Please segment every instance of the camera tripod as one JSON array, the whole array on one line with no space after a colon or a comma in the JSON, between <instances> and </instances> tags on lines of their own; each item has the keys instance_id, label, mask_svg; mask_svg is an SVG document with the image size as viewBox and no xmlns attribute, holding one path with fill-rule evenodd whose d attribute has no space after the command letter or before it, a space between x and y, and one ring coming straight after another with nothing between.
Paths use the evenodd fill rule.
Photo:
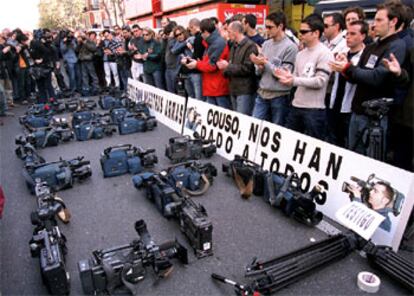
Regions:
<instances>
[{"instance_id":1,"label":"camera tripod","mask_svg":"<svg viewBox=\"0 0 414 296\"><path fill-rule=\"evenodd\" d=\"M381 124L383 120L387 120L386 114L388 113L389 109L392 99L388 99L384 98L384 99L373 100L365 102L361 105L365 108L365 114L368 118L368 124L362 131L357 140L352 148L354 152L360 143L367 149L365 153L367 156L377 160L384 161L386 148L385 142L386 136L384 129L386 129Z\"/></svg>"}]
</instances>

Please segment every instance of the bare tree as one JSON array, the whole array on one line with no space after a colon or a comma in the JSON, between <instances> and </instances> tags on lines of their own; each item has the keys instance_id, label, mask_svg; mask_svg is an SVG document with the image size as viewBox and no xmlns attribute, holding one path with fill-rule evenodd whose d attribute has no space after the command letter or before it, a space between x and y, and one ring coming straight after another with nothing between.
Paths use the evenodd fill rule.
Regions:
<instances>
[{"instance_id":1,"label":"bare tree","mask_svg":"<svg viewBox=\"0 0 414 296\"><path fill-rule=\"evenodd\" d=\"M109 27L112 28L112 19L111 14L109 9L108 0L102 0L102 4L107 15L109 20Z\"/></svg>"},{"instance_id":2,"label":"bare tree","mask_svg":"<svg viewBox=\"0 0 414 296\"><path fill-rule=\"evenodd\" d=\"M55 29L70 28L77 28L83 26L82 19L82 14L84 6L84 0L40 0L38 7L39 11L40 19L39 23L40 27L45 28Z\"/></svg>"},{"instance_id":3,"label":"bare tree","mask_svg":"<svg viewBox=\"0 0 414 296\"><path fill-rule=\"evenodd\" d=\"M122 23L122 26L126 25L125 24L124 15L125 17L125 5L124 0L116 0L117 5L119 14L119 17Z\"/></svg>"}]
</instances>

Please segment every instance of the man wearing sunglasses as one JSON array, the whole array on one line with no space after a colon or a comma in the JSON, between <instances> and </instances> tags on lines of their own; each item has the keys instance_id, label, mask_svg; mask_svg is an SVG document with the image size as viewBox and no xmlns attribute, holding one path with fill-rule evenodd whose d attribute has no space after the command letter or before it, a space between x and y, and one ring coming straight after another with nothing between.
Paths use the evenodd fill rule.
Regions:
<instances>
[{"instance_id":1,"label":"man wearing sunglasses","mask_svg":"<svg viewBox=\"0 0 414 296\"><path fill-rule=\"evenodd\" d=\"M345 27L345 23L344 18L341 13L332 13L324 16L324 36L326 39L324 43L331 51L333 54L346 52L348 50L345 37L346 32L344 32Z\"/></svg>"},{"instance_id":2,"label":"man wearing sunglasses","mask_svg":"<svg viewBox=\"0 0 414 296\"><path fill-rule=\"evenodd\" d=\"M296 57L294 72L280 68L275 69L274 74L283 85L297 87L287 119L286 127L316 138L325 139L326 129L325 95L331 70L329 67L328 62L334 58L329 49L320 42L320 38L324 30L324 24L321 16L315 14L311 14L303 20L300 26L300 38L305 47Z\"/></svg>"}]
</instances>

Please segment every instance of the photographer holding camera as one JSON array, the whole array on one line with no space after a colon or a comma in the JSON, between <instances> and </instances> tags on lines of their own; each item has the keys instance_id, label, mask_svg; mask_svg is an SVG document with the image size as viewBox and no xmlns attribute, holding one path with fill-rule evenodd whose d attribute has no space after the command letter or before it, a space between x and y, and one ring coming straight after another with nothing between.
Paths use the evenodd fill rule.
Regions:
<instances>
[{"instance_id":1,"label":"photographer holding camera","mask_svg":"<svg viewBox=\"0 0 414 296\"><path fill-rule=\"evenodd\" d=\"M87 35L82 34L78 38L78 44L79 53L78 57L80 62L82 77L82 96L94 95L98 94L99 90L99 84L93 60L95 55L97 51L97 47L96 43L89 38L91 32ZM90 90L89 83L89 77L92 81L92 90Z\"/></svg>"},{"instance_id":2,"label":"photographer holding camera","mask_svg":"<svg viewBox=\"0 0 414 296\"><path fill-rule=\"evenodd\" d=\"M364 191L364 188L358 185L346 184L347 186L344 191L349 193L351 197L351 200L355 200L363 203L373 210L385 217L385 220L381 223L379 227L387 232L391 232L391 221L389 217L388 213L392 211L394 191L390 185L384 182L380 181L373 185L369 191Z\"/></svg>"},{"instance_id":3,"label":"photographer holding camera","mask_svg":"<svg viewBox=\"0 0 414 296\"><path fill-rule=\"evenodd\" d=\"M54 97L55 95L54 89L52 85L51 78L51 73L53 69L53 65L52 61L53 57L53 53L49 47L46 44L45 40L42 35L37 39L33 40L30 45L30 49L31 57L34 61L33 65L30 69L31 74L36 83L38 89L39 95L38 103L43 103L47 101L47 99Z\"/></svg>"},{"instance_id":4,"label":"photographer holding camera","mask_svg":"<svg viewBox=\"0 0 414 296\"><path fill-rule=\"evenodd\" d=\"M60 48L66 67L69 76L69 80L70 90L73 94L76 90L80 91L81 86L77 84L79 79L80 73L78 65L78 58L76 52L78 48L77 40L74 36L73 32L69 31L65 33L65 37L61 40L60 44Z\"/></svg>"}]
</instances>

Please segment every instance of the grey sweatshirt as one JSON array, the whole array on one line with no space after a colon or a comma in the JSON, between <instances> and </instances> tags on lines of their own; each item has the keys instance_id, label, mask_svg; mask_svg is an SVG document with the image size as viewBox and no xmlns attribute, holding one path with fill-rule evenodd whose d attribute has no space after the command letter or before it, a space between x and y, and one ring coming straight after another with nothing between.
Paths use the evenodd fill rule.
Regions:
<instances>
[{"instance_id":1,"label":"grey sweatshirt","mask_svg":"<svg viewBox=\"0 0 414 296\"><path fill-rule=\"evenodd\" d=\"M293 69L298 49L295 43L290 40L286 35L284 38L278 41L271 39L265 41L262 46L262 53L269 61L261 72L257 66L256 69L256 73L262 75L260 80L258 93L262 98L267 99L285 95L289 93L291 87L280 84L277 79L273 74L273 70L278 67L286 68L293 72Z\"/></svg>"},{"instance_id":2,"label":"grey sweatshirt","mask_svg":"<svg viewBox=\"0 0 414 296\"><path fill-rule=\"evenodd\" d=\"M331 70L327 63L333 59L333 55L327 47L321 43L317 43L319 44L311 48L306 48L298 53L296 60L293 85L297 87L294 98L292 102L293 106L301 108L308 108L325 109L325 104L324 102L328 83Z\"/></svg>"}]
</instances>

